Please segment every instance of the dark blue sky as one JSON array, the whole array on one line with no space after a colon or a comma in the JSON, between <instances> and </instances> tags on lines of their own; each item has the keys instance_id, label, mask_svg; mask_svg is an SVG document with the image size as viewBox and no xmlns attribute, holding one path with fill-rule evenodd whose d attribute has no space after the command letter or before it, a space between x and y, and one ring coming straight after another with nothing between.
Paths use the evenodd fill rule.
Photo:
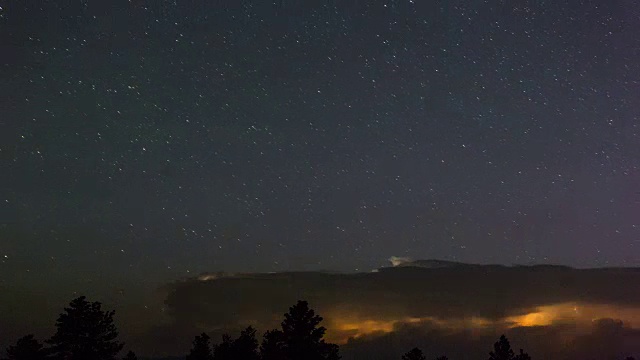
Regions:
<instances>
[{"instance_id":1,"label":"dark blue sky","mask_svg":"<svg viewBox=\"0 0 640 360\"><path fill-rule=\"evenodd\" d=\"M391 255L488 263L558 263L577 266L640 265L640 61L640 7L634 1L376 1L232 2L58 1L0 2L1 103L1 170L0 283L42 284L52 280L109 283L113 279L165 281L205 271L368 270L384 265Z\"/></svg>"}]
</instances>

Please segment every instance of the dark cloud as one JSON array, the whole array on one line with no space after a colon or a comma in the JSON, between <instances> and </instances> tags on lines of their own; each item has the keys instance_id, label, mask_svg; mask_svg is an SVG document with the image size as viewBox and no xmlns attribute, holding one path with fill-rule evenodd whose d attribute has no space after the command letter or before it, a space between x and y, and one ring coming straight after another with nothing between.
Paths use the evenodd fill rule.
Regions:
<instances>
[{"instance_id":1,"label":"dark cloud","mask_svg":"<svg viewBox=\"0 0 640 360\"><path fill-rule=\"evenodd\" d=\"M410 346L420 345L434 355L445 351L455 357L457 351L476 353L487 350L502 332L512 335L516 344L544 357L555 352L568 358L605 340L608 346L620 342L621 349L638 339L638 330L633 329L640 317L640 271L636 269L576 269L554 266L513 267L461 265L442 268L395 267L369 273L343 274L310 272L260 274L211 274L168 285L165 304L168 321L153 329L153 337L160 337L162 332L171 332L173 341L163 343L169 353L172 347L184 349L193 333L207 331L217 334L252 325L264 330L277 326L287 308L298 299L306 299L324 317L330 339L344 343L344 353L399 354ZM550 337L559 340L558 345L544 341ZM597 320L607 318L621 319L624 323L611 320Z\"/></svg>"},{"instance_id":2,"label":"dark cloud","mask_svg":"<svg viewBox=\"0 0 640 360\"><path fill-rule=\"evenodd\" d=\"M342 353L346 359L356 358L379 359L399 358L399 355L416 346L420 347L429 359L445 354L452 359L477 358L486 358L493 344L502 333L506 334L516 352L521 348L528 352L534 359L588 359L619 360L631 354L640 354L640 331L625 325L621 320L601 319L592 323L588 328L578 330L574 324L564 324L560 323L544 326L507 328L494 327L479 329L447 330L430 321L417 325L404 325L397 327L391 333L367 335L350 341L341 347Z\"/></svg>"}]
</instances>

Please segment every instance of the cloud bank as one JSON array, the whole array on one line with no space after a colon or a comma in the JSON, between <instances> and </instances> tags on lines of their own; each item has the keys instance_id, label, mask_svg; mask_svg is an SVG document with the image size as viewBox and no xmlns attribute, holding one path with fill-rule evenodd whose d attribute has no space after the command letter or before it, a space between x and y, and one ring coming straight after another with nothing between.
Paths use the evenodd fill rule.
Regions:
<instances>
[{"instance_id":1,"label":"cloud bank","mask_svg":"<svg viewBox=\"0 0 640 360\"><path fill-rule=\"evenodd\" d=\"M209 274L168 285L165 303L168 321L139 339L141 347L145 336L155 350L170 353L183 353L195 333L206 331L215 335L227 331L233 332L251 324L261 331L277 327L288 307L299 299L306 299L316 311L324 317L329 339L342 344L342 353L370 359L398 356L412 346L422 346L428 355L448 354L451 359L463 352L466 356L485 356L497 337L504 331L512 337L514 346L523 348L539 358L552 356L558 359L578 359L584 352L597 351L601 360L635 352L640 354L640 270L640 269L575 269L557 266L508 267L471 265L437 262L416 262L414 267L403 261L402 266L381 269L373 273L339 274L308 272L261 274ZM164 339L158 348L157 338Z\"/></svg>"}]
</instances>

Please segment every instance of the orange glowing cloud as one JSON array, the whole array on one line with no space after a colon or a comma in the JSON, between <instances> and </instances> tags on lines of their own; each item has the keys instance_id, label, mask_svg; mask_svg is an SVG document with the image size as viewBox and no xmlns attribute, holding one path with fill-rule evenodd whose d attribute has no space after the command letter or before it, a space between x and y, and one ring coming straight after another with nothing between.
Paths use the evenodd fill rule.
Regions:
<instances>
[{"instance_id":1,"label":"orange glowing cloud","mask_svg":"<svg viewBox=\"0 0 640 360\"><path fill-rule=\"evenodd\" d=\"M625 319L625 324L632 327L640 325L640 308L622 307L603 304L583 304L575 302L569 302L538 307L533 311L525 314L505 317L497 320L481 317L452 318L424 317L407 317L395 319L387 319L355 314L331 313L326 318L328 322L328 331L327 336L329 340L342 344L346 343L350 338L357 338L370 335L391 333L400 326L407 326L428 323L443 330L480 330L490 328L506 328L547 326L559 323L568 323L575 324L580 328L588 329L591 322L606 318Z\"/></svg>"}]
</instances>

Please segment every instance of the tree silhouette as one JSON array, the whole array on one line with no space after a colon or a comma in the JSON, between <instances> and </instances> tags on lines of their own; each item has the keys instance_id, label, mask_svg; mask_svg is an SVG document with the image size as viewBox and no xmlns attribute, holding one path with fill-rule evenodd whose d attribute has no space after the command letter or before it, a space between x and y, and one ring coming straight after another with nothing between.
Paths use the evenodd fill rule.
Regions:
<instances>
[{"instance_id":1,"label":"tree silhouette","mask_svg":"<svg viewBox=\"0 0 640 360\"><path fill-rule=\"evenodd\" d=\"M527 353L523 352L523 349L520 349L520 353L514 357L514 360L531 360L531 358Z\"/></svg>"},{"instance_id":2,"label":"tree silhouette","mask_svg":"<svg viewBox=\"0 0 640 360\"><path fill-rule=\"evenodd\" d=\"M136 354L132 351L128 351L128 352L124 358L122 359L125 360L137 360L137 358Z\"/></svg>"},{"instance_id":3,"label":"tree silhouette","mask_svg":"<svg viewBox=\"0 0 640 360\"><path fill-rule=\"evenodd\" d=\"M251 327L249 327L243 330L238 338L234 340L227 334L223 335L221 343L215 346L214 355L215 360L259 360L258 347L258 342L255 337L256 330Z\"/></svg>"},{"instance_id":4,"label":"tree silhouette","mask_svg":"<svg viewBox=\"0 0 640 360\"><path fill-rule=\"evenodd\" d=\"M46 342L52 345L51 351L55 359L74 360L113 360L125 344L117 342L118 332L113 320L115 311L102 311L100 302L88 302L83 295L71 301L69 305L59 317L56 322L56 333Z\"/></svg>"},{"instance_id":5,"label":"tree silhouette","mask_svg":"<svg viewBox=\"0 0 640 360\"><path fill-rule=\"evenodd\" d=\"M402 360L426 360L426 358L423 353L420 349L416 347L406 353L402 356Z\"/></svg>"},{"instance_id":6,"label":"tree silhouette","mask_svg":"<svg viewBox=\"0 0 640 360\"><path fill-rule=\"evenodd\" d=\"M222 342L219 344L214 346L213 358L217 360L233 360L232 347L233 341L228 334L222 334Z\"/></svg>"},{"instance_id":7,"label":"tree silhouette","mask_svg":"<svg viewBox=\"0 0 640 360\"><path fill-rule=\"evenodd\" d=\"M512 360L514 357L514 353L512 350L509 342L505 335L501 335L499 339L494 345L494 351L490 352L489 360Z\"/></svg>"},{"instance_id":8,"label":"tree silhouette","mask_svg":"<svg viewBox=\"0 0 640 360\"><path fill-rule=\"evenodd\" d=\"M531 360L531 357L521 349L519 354L515 355L508 340L505 335L501 335L500 339L494 344L494 351L490 352L489 360Z\"/></svg>"},{"instance_id":9,"label":"tree silhouette","mask_svg":"<svg viewBox=\"0 0 640 360\"><path fill-rule=\"evenodd\" d=\"M284 341L284 336L281 330L273 330L271 331L267 331L263 336L263 340L260 346L260 356L261 360L279 360L285 358Z\"/></svg>"},{"instance_id":10,"label":"tree silhouette","mask_svg":"<svg viewBox=\"0 0 640 360\"><path fill-rule=\"evenodd\" d=\"M285 318L281 325L282 330L273 330L265 334L261 350L263 360L272 360L276 359L281 360L337 360L341 358L339 354L339 349L337 345L325 342L323 339L326 329L319 325L323 319L310 309L306 301L298 301L297 304L289 308L289 312L285 314Z\"/></svg>"},{"instance_id":11,"label":"tree silhouette","mask_svg":"<svg viewBox=\"0 0 640 360\"><path fill-rule=\"evenodd\" d=\"M7 357L6 360L42 360L47 358L47 353L45 349L43 349L43 345L34 338L34 335L30 334L19 339L16 343L16 345L9 346L6 350Z\"/></svg>"},{"instance_id":12,"label":"tree silhouette","mask_svg":"<svg viewBox=\"0 0 640 360\"><path fill-rule=\"evenodd\" d=\"M250 326L241 332L239 337L233 342L232 347L232 352L234 356L234 360L258 360L259 357L258 352L258 342L255 336L256 330Z\"/></svg>"},{"instance_id":13,"label":"tree silhouette","mask_svg":"<svg viewBox=\"0 0 640 360\"><path fill-rule=\"evenodd\" d=\"M210 342L210 338L205 332L200 335L195 337L193 341L193 346L186 358L186 360L213 360L213 357Z\"/></svg>"},{"instance_id":14,"label":"tree silhouette","mask_svg":"<svg viewBox=\"0 0 640 360\"><path fill-rule=\"evenodd\" d=\"M435 359L437 360L448 360L448 357L446 356L441 356L437 358Z\"/></svg>"}]
</instances>

